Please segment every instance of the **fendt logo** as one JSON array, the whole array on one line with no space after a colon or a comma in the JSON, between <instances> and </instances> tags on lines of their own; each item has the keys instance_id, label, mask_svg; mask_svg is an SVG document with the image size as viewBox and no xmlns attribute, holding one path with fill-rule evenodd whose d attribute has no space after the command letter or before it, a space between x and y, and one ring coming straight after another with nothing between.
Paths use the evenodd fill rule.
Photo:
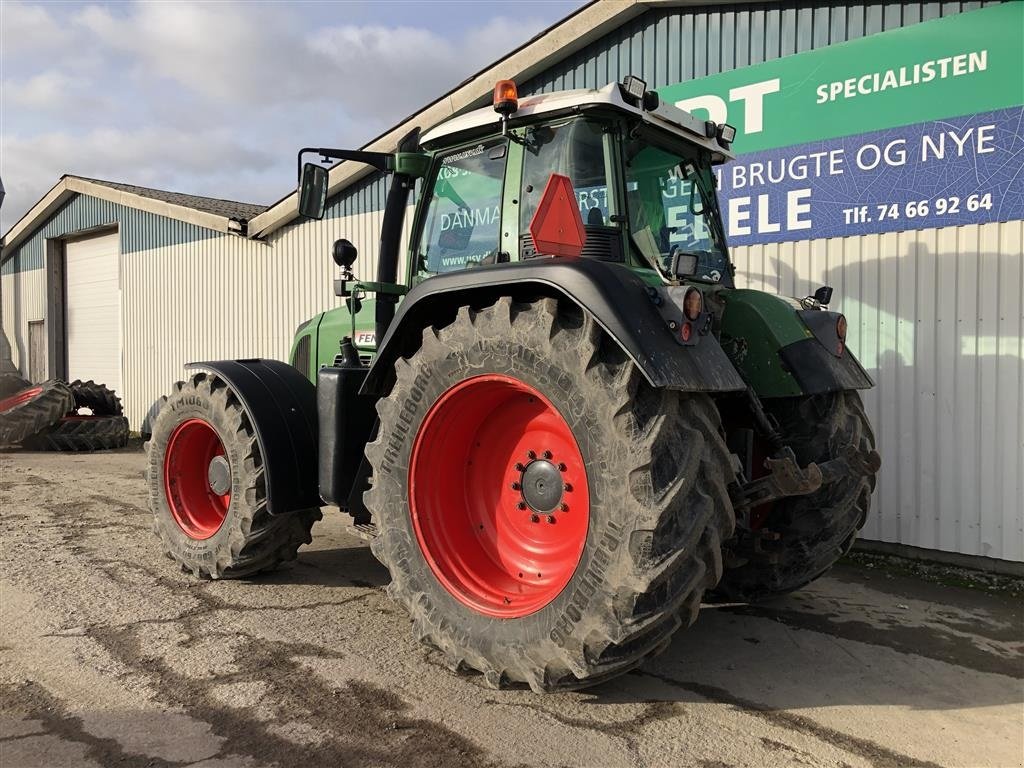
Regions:
<instances>
[{"instance_id":1,"label":"fendt logo","mask_svg":"<svg viewBox=\"0 0 1024 768\"><path fill-rule=\"evenodd\" d=\"M755 134L763 131L764 97L779 92L781 88L781 78L775 78L730 89L728 93L729 102L741 102L744 108L742 133ZM718 124L728 123L729 106L719 95L707 94L682 100L676 102L677 107L686 111L705 110L711 120Z\"/></svg>"}]
</instances>

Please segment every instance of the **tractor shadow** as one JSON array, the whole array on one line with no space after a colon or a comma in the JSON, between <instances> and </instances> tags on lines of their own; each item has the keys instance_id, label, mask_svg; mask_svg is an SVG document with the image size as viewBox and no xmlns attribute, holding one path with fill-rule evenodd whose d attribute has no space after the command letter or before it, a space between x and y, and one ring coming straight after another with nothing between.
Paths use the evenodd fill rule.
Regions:
<instances>
[{"instance_id":1,"label":"tractor shadow","mask_svg":"<svg viewBox=\"0 0 1024 768\"><path fill-rule=\"evenodd\" d=\"M312 549L301 548L297 559L291 566L259 577L259 584L282 584L331 588L338 587L358 587L374 589L381 589L390 582L390 573L372 554L368 546L361 542L333 547ZM321 546L315 529L314 545Z\"/></svg>"},{"instance_id":2,"label":"tractor shadow","mask_svg":"<svg viewBox=\"0 0 1024 768\"><path fill-rule=\"evenodd\" d=\"M912 578L872 573L843 564L803 591L760 604L704 605L694 626L679 632L667 650L631 674L577 694L595 705L655 701L698 702L708 700L758 712L847 705L870 706L898 706L927 711L966 709L996 705L1024 705L1024 613L1016 598L920 581Z\"/></svg>"}]
</instances>

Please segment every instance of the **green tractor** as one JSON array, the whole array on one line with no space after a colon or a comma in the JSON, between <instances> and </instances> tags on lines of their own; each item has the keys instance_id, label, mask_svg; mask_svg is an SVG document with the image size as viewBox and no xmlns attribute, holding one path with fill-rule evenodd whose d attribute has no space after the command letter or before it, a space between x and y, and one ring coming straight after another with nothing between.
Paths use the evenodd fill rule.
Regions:
<instances>
[{"instance_id":1,"label":"green tractor","mask_svg":"<svg viewBox=\"0 0 1024 768\"><path fill-rule=\"evenodd\" d=\"M334 243L335 291L345 305L305 321L296 334L290 364L268 360L204 361L189 381L177 384L154 422L146 473L156 531L169 556L200 578L247 577L294 558L327 504L341 507L390 573L389 595L409 611L416 635L441 651L453 669L475 669L492 686L527 683L535 692L584 687L626 672L666 647L676 629L695 620L701 601L756 601L792 591L819 577L847 551L866 518L879 459L858 392L873 383L847 347L845 317L827 310L830 287L798 300L736 288L716 194L715 166L728 161L735 131L665 104L636 77L603 88L517 98L514 82L499 82L492 105L406 137L395 154L317 149L326 158L360 162L390 173L375 281L355 280L356 249L346 240ZM329 173L300 155L300 214L324 217ZM410 230L404 281L398 279L404 227Z\"/></svg>"}]
</instances>

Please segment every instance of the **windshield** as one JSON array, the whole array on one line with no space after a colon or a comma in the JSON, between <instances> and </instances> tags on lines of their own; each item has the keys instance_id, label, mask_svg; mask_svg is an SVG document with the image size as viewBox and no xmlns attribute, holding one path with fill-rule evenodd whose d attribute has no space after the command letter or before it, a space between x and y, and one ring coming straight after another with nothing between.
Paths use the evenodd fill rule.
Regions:
<instances>
[{"instance_id":1,"label":"windshield","mask_svg":"<svg viewBox=\"0 0 1024 768\"><path fill-rule=\"evenodd\" d=\"M727 251L710 164L695 148L690 154L653 145L642 137L626 143L626 185L631 237L634 245L648 261L670 277L679 276L680 271L672 266L679 259L680 265L696 263L694 267L682 269L685 274L714 282L729 280L730 274ZM693 256L688 262L680 257Z\"/></svg>"}]
</instances>

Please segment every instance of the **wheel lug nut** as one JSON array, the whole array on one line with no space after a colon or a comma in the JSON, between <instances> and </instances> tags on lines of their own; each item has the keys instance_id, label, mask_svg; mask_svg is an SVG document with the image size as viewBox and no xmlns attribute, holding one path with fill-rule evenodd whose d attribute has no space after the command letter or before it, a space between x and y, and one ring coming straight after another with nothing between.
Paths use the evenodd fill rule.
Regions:
<instances>
[{"instance_id":1,"label":"wheel lug nut","mask_svg":"<svg viewBox=\"0 0 1024 768\"><path fill-rule=\"evenodd\" d=\"M527 455L529 459L533 460L537 458L537 456L536 452L532 450L528 450Z\"/></svg>"},{"instance_id":2,"label":"wheel lug nut","mask_svg":"<svg viewBox=\"0 0 1024 768\"><path fill-rule=\"evenodd\" d=\"M568 504L564 502L560 504L560 509L562 512L566 512L570 510Z\"/></svg>"},{"instance_id":3,"label":"wheel lug nut","mask_svg":"<svg viewBox=\"0 0 1024 768\"><path fill-rule=\"evenodd\" d=\"M553 524L556 522L556 518L552 515L548 515L547 517L547 521L549 524Z\"/></svg>"},{"instance_id":4,"label":"wheel lug nut","mask_svg":"<svg viewBox=\"0 0 1024 768\"><path fill-rule=\"evenodd\" d=\"M549 460L551 459L553 455L551 451L549 450L545 450L542 455L544 459Z\"/></svg>"},{"instance_id":5,"label":"wheel lug nut","mask_svg":"<svg viewBox=\"0 0 1024 768\"><path fill-rule=\"evenodd\" d=\"M520 491L521 487L520 483L513 481L511 484L511 489L515 491Z\"/></svg>"},{"instance_id":6,"label":"wheel lug nut","mask_svg":"<svg viewBox=\"0 0 1024 768\"><path fill-rule=\"evenodd\" d=\"M568 469L567 468L566 464L563 463L559 463L557 468L560 472L564 472Z\"/></svg>"},{"instance_id":7,"label":"wheel lug nut","mask_svg":"<svg viewBox=\"0 0 1024 768\"><path fill-rule=\"evenodd\" d=\"M535 514L534 514L532 515L531 516L531 522L536 523L540 522L539 521L539 516Z\"/></svg>"},{"instance_id":8,"label":"wheel lug nut","mask_svg":"<svg viewBox=\"0 0 1024 768\"><path fill-rule=\"evenodd\" d=\"M525 510L527 507L526 503L522 501L521 501L517 503L517 509L521 510Z\"/></svg>"},{"instance_id":9,"label":"wheel lug nut","mask_svg":"<svg viewBox=\"0 0 1024 768\"><path fill-rule=\"evenodd\" d=\"M516 471L522 472L525 468L523 464L517 462L514 467Z\"/></svg>"},{"instance_id":10,"label":"wheel lug nut","mask_svg":"<svg viewBox=\"0 0 1024 768\"><path fill-rule=\"evenodd\" d=\"M566 492L570 492L574 489L570 483L565 483L563 486L563 490Z\"/></svg>"}]
</instances>

